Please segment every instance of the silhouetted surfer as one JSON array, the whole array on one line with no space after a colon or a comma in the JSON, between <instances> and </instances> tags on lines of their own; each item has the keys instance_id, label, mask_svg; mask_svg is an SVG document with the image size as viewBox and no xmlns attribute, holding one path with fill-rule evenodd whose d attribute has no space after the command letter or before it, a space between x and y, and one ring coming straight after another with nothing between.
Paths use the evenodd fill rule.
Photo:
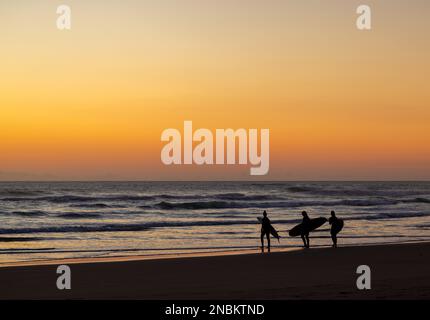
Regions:
<instances>
[{"instance_id":1,"label":"silhouetted surfer","mask_svg":"<svg viewBox=\"0 0 430 320\"><path fill-rule=\"evenodd\" d=\"M329 223L331 226L331 236L333 243L333 247L336 248L337 246L337 234L342 230L344 223L342 219L338 219L335 214L335 211L331 211L331 216L329 219Z\"/></svg>"},{"instance_id":2,"label":"silhouetted surfer","mask_svg":"<svg viewBox=\"0 0 430 320\"><path fill-rule=\"evenodd\" d=\"M303 218L302 222L294 227L290 230L289 229L289 234L291 237L295 237L300 235L303 241L305 249L310 247L309 234L309 233L315 230L320 227L327 222L327 218L323 217L313 218L315 219L310 219L306 211L302 211L302 214Z\"/></svg>"},{"instance_id":3,"label":"silhouetted surfer","mask_svg":"<svg viewBox=\"0 0 430 320\"><path fill-rule=\"evenodd\" d=\"M301 237L304 243L304 247L307 248L311 247L310 246L309 241L309 233L310 223L310 219L306 211L302 211L303 221L302 219L302 223L303 229L302 227L303 232L301 233Z\"/></svg>"},{"instance_id":4,"label":"silhouetted surfer","mask_svg":"<svg viewBox=\"0 0 430 320\"><path fill-rule=\"evenodd\" d=\"M264 251L264 236L266 236L268 244L268 252L270 252L270 239L271 223L268 217L267 218L267 213L264 209L263 216L263 217L261 220L261 249L263 253Z\"/></svg>"}]
</instances>

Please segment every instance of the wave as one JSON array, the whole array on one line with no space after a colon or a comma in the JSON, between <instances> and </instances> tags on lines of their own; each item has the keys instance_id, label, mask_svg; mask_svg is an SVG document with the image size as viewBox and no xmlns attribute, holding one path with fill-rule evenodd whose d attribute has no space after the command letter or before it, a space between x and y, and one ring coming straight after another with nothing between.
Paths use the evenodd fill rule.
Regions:
<instances>
[{"instance_id":1,"label":"wave","mask_svg":"<svg viewBox=\"0 0 430 320\"><path fill-rule=\"evenodd\" d=\"M425 217L430 216L430 213L426 212L403 212L401 213L397 212L391 213L385 212L387 213L379 213L372 215L359 216L352 218L347 218L343 220L375 220L394 219L410 218L419 217Z\"/></svg>"},{"instance_id":2,"label":"wave","mask_svg":"<svg viewBox=\"0 0 430 320\"><path fill-rule=\"evenodd\" d=\"M22 210L22 211L0 212L0 216L4 216L13 215L24 217L43 217L47 216L51 217L68 218L86 218L103 217L111 215L129 215L150 214L154 214L154 212L148 212L136 210L115 211L113 210L106 211L102 210L90 211L85 211L81 212L77 211L61 211L63 212L55 211L30 210L28 211Z\"/></svg>"},{"instance_id":3,"label":"wave","mask_svg":"<svg viewBox=\"0 0 430 320\"><path fill-rule=\"evenodd\" d=\"M23 196L24 194L0 198L1 201L17 202L26 201L41 201L55 203L75 203L80 202L82 203L89 202L123 201L148 201L160 199L185 200L193 200L210 199L225 200L248 201L270 200L285 199L281 197L270 195L258 195L260 194L249 195L241 193L217 193L219 194L198 195L200 194L185 195L165 194L143 195L106 195L102 196L70 195L46 196ZM82 206L85 204L77 204L73 206Z\"/></svg>"},{"instance_id":4,"label":"wave","mask_svg":"<svg viewBox=\"0 0 430 320\"><path fill-rule=\"evenodd\" d=\"M176 209L201 209L250 208L254 207L259 208L282 208L312 206L363 206L394 205L400 203L430 203L430 199L422 197L418 197L409 199L399 198L395 199L377 194L394 194L390 191L377 192L377 190L321 189L324 187L311 187L293 186L286 189L291 192L301 192L329 196L326 200L307 198L293 201L288 199L282 194L251 194L239 192L231 192L208 194L186 194L182 195L174 194L151 194L147 195L135 194L82 195L78 194L34 196L27 196L31 193L36 194L40 191L19 194L14 196L0 197L0 201L19 202L31 201L32 202L46 202L58 204L69 204L70 207L83 208L99 208L122 207L119 202L136 202L143 201L147 202L143 208L147 208L156 201L155 207L167 210ZM3 195L10 194L10 189L6 194L3 190ZM335 195L339 199L332 199ZM364 194L368 197L363 198ZM141 205L140 202L135 205ZM356 196L355 200L352 196Z\"/></svg>"},{"instance_id":5,"label":"wave","mask_svg":"<svg viewBox=\"0 0 430 320\"><path fill-rule=\"evenodd\" d=\"M0 199L3 201L17 202L22 201L44 201L54 203L84 202L107 201L131 201L148 200L152 200L155 198L151 196L129 195L124 195L102 196L88 196L66 195L61 196L55 196L33 197L8 197Z\"/></svg>"},{"instance_id":6,"label":"wave","mask_svg":"<svg viewBox=\"0 0 430 320\"><path fill-rule=\"evenodd\" d=\"M402 200L403 203L430 203L430 199L418 197L419 198L411 199Z\"/></svg>"},{"instance_id":7,"label":"wave","mask_svg":"<svg viewBox=\"0 0 430 320\"><path fill-rule=\"evenodd\" d=\"M430 229L430 224L419 224L414 226L414 227L421 229L427 230Z\"/></svg>"},{"instance_id":8,"label":"wave","mask_svg":"<svg viewBox=\"0 0 430 320\"><path fill-rule=\"evenodd\" d=\"M394 205L399 203L399 201L398 200L379 198L375 198L377 199L353 199L341 200L335 205L354 206L369 206L388 205Z\"/></svg>"},{"instance_id":9,"label":"wave","mask_svg":"<svg viewBox=\"0 0 430 320\"><path fill-rule=\"evenodd\" d=\"M76 219L95 218L100 217L100 215L95 213L64 213L66 214L61 214L57 216L61 218L72 219Z\"/></svg>"},{"instance_id":10,"label":"wave","mask_svg":"<svg viewBox=\"0 0 430 320\"><path fill-rule=\"evenodd\" d=\"M51 226L11 228L0 228L0 234L27 234L50 233L75 233L98 232L132 232L145 231L157 228L195 227L223 226L258 225L258 221L250 218L248 219L236 219L214 220L174 221L162 221L131 224L94 224ZM414 217L429 216L430 213L422 213L414 212L405 214L397 213L389 213L351 217L345 217L344 221L361 220L372 220L397 219ZM282 225L286 225L291 226L300 223L301 219L291 218L293 219L277 219L272 221L277 229L283 232ZM58 216L63 218L78 219L94 217L92 214L66 213ZM419 228L427 228L430 226L424 224ZM233 232L236 229L227 230Z\"/></svg>"},{"instance_id":11,"label":"wave","mask_svg":"<svg viewBox=\"0 0 430 320\"><path fill-rule=\"evenodd\" d=\"M45 192L40 190L27 190L15 189L11 190L5 189L7 190L0 190L0 196L36 196L42 194L46 193Z\"/></svg>"},{"instance_id":12,"label":"wave","mask_svg":"<svg viewBox=\"0 0 430 320\"><path fill-rule=\"evenodd\" d=\"M36 241L47 240L47 238L35 237L0 237L0 243L3 242L25 242ZM0 251L4 251L8 249L1 248Z\"/></svg>"},{"instance_id":13,"label":"wave","mask_svg":"<svg viewBox=\"0 0 430 320\"><path fill-rule=\"evenodd\" d=\"M279 196L269 195L253 194L249 195L241 193L218 193L220 194L216 194L208 196L208 197L222 200L233 200L246 201L250 201L255 200L253 201L264 200L277 200L286 199L284 198Z\"/></svg>"},{"instance_id":14,"label":"wave","mask_svg":"<svg viewBox=\"0 0 430 320\"><path fill-rule=\"evenodd\" d=\"M346 200L332 200L322 201L318 200L298 201L279 201L251 202L223 201L206 201L184 202L169 202L163 201L156 204L154 207L165 210L188 210L211 209L257 208L291 208L313 206L355 206L360 207L369 206L392 205L399 203L397 200L383 199L350 199Z\"/></svg>"},{"instance_id":15,"label":"wave","mask_svg":"<svg viewBox=\"0 0 430 320\"><path fill-rule=\"evenodd\" d=\"M44 216L47 214L44 211L36 210L32 211L12 211L10 214L21 216L30 217L40 216Z\"/></svg>"},{"instance_id":16,"label":"wave","mask_svg":"<svg viewBox=\"0 0 430 320\"><path fill-rule=\"evenodd\" d=\"M288 187L287 190L291 192L296 193L309 192L313 190L311 188L301 187L296 186L294 187Z\"/></svg>"},{"instance_id":17,"label":"wave","mask_svg":"<svg viewBox=\"0 0 430 320\"><path fill-rule=\"evenodd\" d=\"M120 232L145 231L156 228L163 228L205 226L218 226L241 225L259 224L256 220L253 222L248 219L246 220L234 220L212 221L200 220L202 221L179 221L151 222L140 224L97 224L65 226L53 226L29 228L0 228L0 234L17 234L40 233L66 233L81 232L79 233L88 232ZM296 220L278 220L275 222L279 224L296 222Z\"/></svg>"},{"instance_id":18,"label":"wave","mask_svg":"<svg viewBox=\"0 0 430 320\"><path fill-rule=\"evenodd\" d=\"M200 209L217 209L236 208L241 207L240 204L236 204L231 202L219 201L192 202L183 202L175 203L163 201L155 205L157 208L166 210L181 209L197 210Z\"/></svg>"},{"instance_id":19,"label":"wave","mask_svg":"<svg viewBox=\"0 0 430 320\"><path fill-rule=\"evenodd\" d=\"M198 195L181 195L163 194L156 194L151 196L153 200L154 199L193 199L203 199L207 197L208 196Z\"/></svg>"},{"instance_id":20,"label":"wave","mask_svg":"<svg viewBox=\"0 0 430 320\"><path fill-rule=\"evenodd\" d=\"M77 204L73 204L69 205L69 207L76 208L115 208L122 207L124 206L113 205L109 205L102 203L93 203L95 204L87 203L81 203Z\"/></svg>"},{"instance_id":21,"label":"wave","mask_svg":"<svg viewBox=\"0 0 430 320\"><path fill-rule=\"evenodd\" d=\"M388 189L383 187L377 186L368 185L366 186L358 185L354 187L348 186L343 186L339 185L338 187L328 186L320 185L322 186L294 186L286 188L287 192L296 193L301 193L324 196L357 196L359 197L364 196L401 197L406 196L421 195L428 194L429 190L411 190L410 188L406 189Z\"/></svg>"}]
</instances>

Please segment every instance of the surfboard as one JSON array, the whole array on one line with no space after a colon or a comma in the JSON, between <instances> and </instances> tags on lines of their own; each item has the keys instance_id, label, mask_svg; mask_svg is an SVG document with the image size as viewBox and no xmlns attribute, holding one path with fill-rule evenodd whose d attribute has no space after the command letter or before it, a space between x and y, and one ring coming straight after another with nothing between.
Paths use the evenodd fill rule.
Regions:
<instances>
[{"instance_id":1,"label":"surfboard","mask_svg":"<svg viewBox=\"0 0 430 320\"><path fill-rule=\"evenodd\" d=\"M302 234L310 232L318 228L327 222L327 219L323 217L319 217L319 218L310 219L310 221L308 224L304 225L301 223L293 228L289 231L289 235L293 237L298 236Z\"/></svg>"},{"instance_id":2,"label":"surfboard","mask_svg":"<svg viewBox=\"0 0 430 320\"><path fill-rule=\"evenodd\" d=\"M331 231L332 234L337 234L342 230L344 225L344 221L341 219L337 219L335 223L332 224Z\"/></svg>"},{"instance_id":3,"label":"surfboard","mask_svg":"<svg viewBox=\"0 0 430 320\"><path fill-rule=\"evenodd\" d=\"M280 239L280 237L278 233L271 224L270 229L270 234L279 241ZM261 217L257 217L257 220L261 223L262 223L262 219Z\"/></svg>"}]
</instances>

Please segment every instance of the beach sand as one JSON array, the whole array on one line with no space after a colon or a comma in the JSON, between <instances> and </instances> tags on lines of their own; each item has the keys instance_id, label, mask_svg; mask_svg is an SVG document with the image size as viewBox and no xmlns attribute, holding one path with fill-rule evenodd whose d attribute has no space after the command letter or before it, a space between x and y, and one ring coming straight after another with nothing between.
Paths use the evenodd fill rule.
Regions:
<instances>
[{"instance_id":1,"label":"beach sand","mask_svg":"<svg viewBox=\"0 0 430 320\"><path fill-rule=\"evenodd\" d=\"M35 265L11 266L0 267L0 299L430 299L430 243L408 244L383 245L331 248L321 248L261 254L256 251L235 253L217 253L200 256L185 256L147 257L63 260L46 263L39 262ZM72 290L57 290L56 285L56 268L58 264L67 264L71 267ZM356 267L365 264L371 268L372 290L357 290L356 285Z\"/></svg>"}]
</instances>

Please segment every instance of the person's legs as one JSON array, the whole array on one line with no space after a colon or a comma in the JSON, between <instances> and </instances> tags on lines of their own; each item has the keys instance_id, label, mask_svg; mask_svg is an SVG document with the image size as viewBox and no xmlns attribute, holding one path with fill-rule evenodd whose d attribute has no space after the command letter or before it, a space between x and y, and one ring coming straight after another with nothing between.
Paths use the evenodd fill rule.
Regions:
<instances>
[{"instance_id":1,"label":"person's legs","mask_svg":"<svg viewBox=\"0 0 430 320\"><path fill-rule=\"evenodd\" d=\"M310 248L309 235L309 233L308 233L305 235L307 244L307 248Z\"/></svg>"},{"instance_id":2,"label":"person's legs","mask_svg":"<svg viewBox=\"0 0 430 320\"><path fill-rule=\"evenodd\" d=\"M268 252L270 252L270 234L268 231L266 234L268 246Z\"/></svg>"},{"instance_id":3,"label":"person's legs","mask_svg":"<svg viewBox=\"0 0 430 320\"><path fill-rule=\"evenodd\" d=\"M307 246L306 240L305 239L305 235L303 234L302 233L301 237L304 244L305 249Z\"/></svg>"},{"instance_id":4,"label":"person's legs","mask_svg":"<svg viewBox=\"0 0 430 320\"><path fill-rule=\"evenodd\" d=\"M261 251L264 252L264 233L262 229L261 231L261 237L260 235L261 243Z\"/></svg>"},{"instance_id":5,"label":"person's legs","mask_svg":"<svg viewBox=\"0 0 430 320\"><path fill-rule=\"evenodd\" d=\"M332 233L331 235L333 243L333 247L336 248L337 246L337 235L336 233Z\"/></svg>"}]
</instances>

